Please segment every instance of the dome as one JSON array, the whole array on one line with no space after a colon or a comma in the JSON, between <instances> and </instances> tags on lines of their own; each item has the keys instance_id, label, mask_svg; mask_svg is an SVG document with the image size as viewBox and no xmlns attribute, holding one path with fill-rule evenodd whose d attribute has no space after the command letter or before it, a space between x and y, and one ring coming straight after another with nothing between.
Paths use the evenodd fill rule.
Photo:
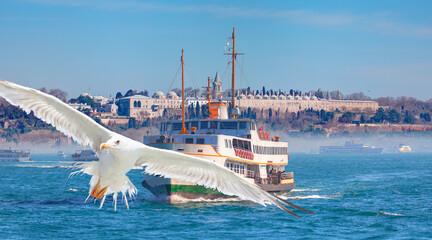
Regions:
<instances>
[{"instance_id":1,"label":"dome","mask_svg":"<svg viewBox=\"0 0 432 240\"><path fill-rule=\"evenodd\" d=\"M262 97L265 99L270 99L270 98L267 94Z\"/></svg>"},{"instance_id":2,"label":"dome","mask_svg":"<svg viewBox=\"0 0 432 240\"><path fill-rule=\"evenodd\" d=\"M154 93L153 96L155 98L165 98L165 96L163 92L159 91L158 91Z\"/></svg>"},{"instance_id":3,"label":"dome","mask_svg":"<svg viewBox=\"0 0 432 240\"><path fill-rule=\"evenodd\" d=\"M177 99L178 97L178 95L173 91L169 91L171 92L168 92L167 96L172 99Z\"/></svg>"},{"instance_id":4,"label":"dome","mask_svg":"<svg viewBox=\"0 0 432 240\"><path fill-rule=\"evenodd\" d=\"M317 100L319 99L315 96L313 96L312 95L311 100Z\"/></svg>"},{"instance_id":5,"label":"dome","mask_svg":"<svg viewBox=\"0 0 432 240\"><path fill-rule=\"evenodd\" d=\"M279 98L279 99L283 100L287 99L284 95L280 95Z\"/></svg>"},{"instance_id":6,"label":"dome","mask_svg":"<svg viewBox=\"0 0 432 240\"><path fill-rule=\"evenodd\" d=\"M241 99L245 99L246 98L246 94L245 96L243 93L239 95L238 98Z\"/></svg>"},{"instance_id":7,"label":"dome","mask_svg":"<svg viewBox=\"0 0 432 240\"><path fill-rule=\"evenodd\" d=\"M90 95L87 93L83 93L82 92L81 96L85 97Z\"/></svg>"},{"instance_id":8,"label":"dome","mask_svg":"<svg viewBox=\"0 0 432 240\"><path fill-rule=\"evenodd\" d=\"M303 99L306 100L310 100L310 97L308 96L304 96Z\"/></svg>"},{"instance_id":9,"label":"dome","mask_svg":"<svg viewBox=\"0 0 432 240\"><path fill-rule=\"evenodd\" d=\"M255 99L261 99L264 98L260 95L257 95L256 94Z\"/></svg>"},{"instance_id":10,"label":"dome","mask_svg":"<svg viewBox=\"0 0 432 240\"><path fill-rule=\"evenodd\" d=\"M295 100L300 100L303 99L299 96L295 96Z\"/></svg>"},{"instance_id":11,"label":"dome","mask_svg":"<svg viewBox=\"0 0 432 240\"><path fill-rule=\"evenodd\" d=\"M254 99L254 96L252 94L248 94L250 95L247 95L247 99Z\"/></svg>"},{"instance_id":12,"label":"dome","mask_svg":"<svg viewBox=\"0 0 432 240\"><path fill-rule=\"evenodd\" d=\"M294 100L294 97L291 95L289 95L288 98L290 100Z\"/></svg>"},{"instance_id":13,"label":"dome","mask_svg":"<svg viewBox=\"0 0 432 240\"><path fill-rule=\"evenodd\" d=\"M272 99L276 99L279 98L275 95L272 95L271 98Z\"/></svg>"}]
</instances>

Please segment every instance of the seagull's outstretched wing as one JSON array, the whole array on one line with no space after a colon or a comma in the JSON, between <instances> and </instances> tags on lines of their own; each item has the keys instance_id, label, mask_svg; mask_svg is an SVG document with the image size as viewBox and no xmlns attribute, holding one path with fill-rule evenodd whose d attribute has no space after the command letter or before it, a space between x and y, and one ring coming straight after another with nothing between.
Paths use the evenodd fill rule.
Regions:
<instances>
[{"instance_id":1,"label":"seagull's outstretched wing","mask_svg":"<svg viewBox=\"0 0 432 240\"><path fill-rule=\"evenodd\" d=\"M235 173L227 169L220 165L208 160L191 156L173 151L150 147L143 145L139 159L135 165L142 165L146 166L145 171L150 174L159 175L170 178L176 178L202 185L206 187L215 189L227 195L237 196L244 200L250 200L264 205L269 204L273 204L293 215L298 216L280 203L280 201L293 207L308 212L313 213L277 197L263 190L255 184L249 182Z\"/></svg>"},{"instance_id":2,"label":"seagull's outstretched wing","mask_svg":"<svg viewBox=\"0 0 432 240\"><path fill-rule=\"evenodd\" d=\"M103 127L86 115L74 109L55 97L37 90L12 83L0 79L0 96L5 98L10 103L21 108L29 114L33 110L34 115L55 127L66 135L73 138L76 141L84 145L90 145L96 153L100 151L100 144L107 141L114 133Z\"/></svg>"}]
</instances>

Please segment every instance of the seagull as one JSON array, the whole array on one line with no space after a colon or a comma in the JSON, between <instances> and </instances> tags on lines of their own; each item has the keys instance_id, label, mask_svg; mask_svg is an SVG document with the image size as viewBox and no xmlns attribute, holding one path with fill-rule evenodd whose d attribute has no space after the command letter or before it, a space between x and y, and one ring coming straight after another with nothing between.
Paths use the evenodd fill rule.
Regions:
<instances>
[{"instance_id":1,"label":"seagull","mask_svg":"<svg viewBox=\"0 0 432 240\"><path fill-rule=\"evenodd\" d=\"M73 173L84 173L92 176L90 182L89 194L87 199L91 196L96 200L101 199L100 208L102 208L106 197L112 194L115 212L117 208L117 197L120 192L127 208L129 210L128 200L137 195L137 189L126 175L134 166L145 166L145 173L171 178L176 178L217 190L224 194L255 202L264 206L269 205L275 205L286 212L300 218L297 214L287 208L284 204L303 211L313 214L315 213L295 205L275 195L268 193L255 184L249 182L230 170L209 160L191 156L169 150L154 148L111 131L96 122L88 116L63 102L55 97L37 90L0 79L0 97L4 98L10 103L23 109L27 114L32 113L39 118L82 145L89 145L99 157L99 161L84 163L77 166L79 170Z\"/></svg>"}]
</instances>

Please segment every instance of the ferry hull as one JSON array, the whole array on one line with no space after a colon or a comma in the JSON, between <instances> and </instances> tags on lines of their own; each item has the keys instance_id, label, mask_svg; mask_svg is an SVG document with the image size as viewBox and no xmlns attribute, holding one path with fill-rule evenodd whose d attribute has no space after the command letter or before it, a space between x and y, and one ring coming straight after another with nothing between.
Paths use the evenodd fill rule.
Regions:
<instances>
[{"instance_id":1,"label":"ferry hull","mask_svg":"<svg viewBox=\"0 0 432 240\"><path fill-rule=\"evenodd\" d=\"M164 178L159 176L155 176L144 173L144 178L142 185L153 194L158 202L175 203L183 202L189 200L197 201L202 200L220 200L232 198L234 197L232 196L225 195L217 190L208 188L188 182L172 178ZM270 192L287 192L295 188L295 182L276 184L257 184L264 190Z\"/></svg>"}]
</instances>

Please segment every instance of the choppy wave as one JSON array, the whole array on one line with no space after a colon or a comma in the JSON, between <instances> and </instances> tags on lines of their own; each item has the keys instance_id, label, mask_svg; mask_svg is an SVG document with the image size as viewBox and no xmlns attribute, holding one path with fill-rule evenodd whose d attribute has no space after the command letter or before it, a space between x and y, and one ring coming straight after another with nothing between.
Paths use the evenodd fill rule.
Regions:
<instances>
[{"instance_id":1,"label":"choppy wave","mask_svg":"<svg viewBox=\"0 0 432 240\"><path fill-rule=\"evenodd\" d=\"M297 189L292 189L291 192L312 192L319 191L322 189L312 189L306 188L302 189L296 188Z\"/></svg>"},{"instance_id":2,"label":"choppy wave","mask_svg":"<svg viewBox=\"0 0 432 240\"><path fill-rule=\"evenodd\" d=\"M77 192L79 190L72 188L70 188L66 191Z\"/></svg>"},{"instance_id":3,"label":"choppy wave","mask_svg":"<svg viewBox=\"0 0 432 240\"><path fill-rule=\"evenodd\" d=\"M404 216L404 215L396 213L390 213L382 211L381 211L377 213L377 216L382 215L399 216Z\"/></svg>"},{"instance_id":4,"label":"choppy wave","mask_svg":"<svg viewBox=\"0 0 432 240\"><path fill-rule=\"evenodd\" d=\"M47 169L45 168L51 169L49 168L58 169L64 169L71 168L71 166L64 166L60 165L52 166L44 165L40 166L30 165L17 165L14 167L30 168L42 168Z\"/></svg>"},{"instance_id":5,"label":"choppy wave","mask_svg":"<svg viewBox=\"0 0 432 240\"><path fill-rule=\"evenodd\" d=\"M333 197L326 195L307 195L305 196L282 196L282 198L287 199L330 199Z\"/></svg>"}]
</instances>

